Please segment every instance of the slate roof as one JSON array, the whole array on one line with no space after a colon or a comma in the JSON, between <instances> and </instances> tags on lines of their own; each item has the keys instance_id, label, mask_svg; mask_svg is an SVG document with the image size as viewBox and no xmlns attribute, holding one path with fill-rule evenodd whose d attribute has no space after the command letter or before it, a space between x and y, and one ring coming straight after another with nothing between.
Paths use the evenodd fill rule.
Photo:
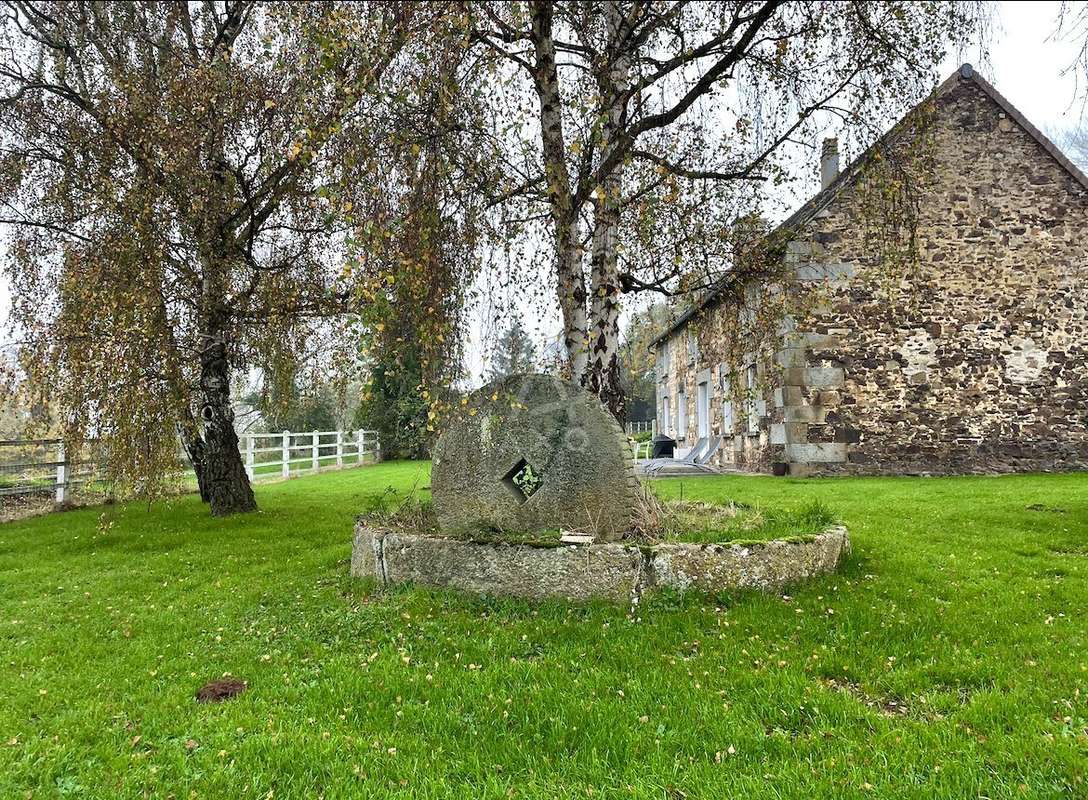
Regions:
<instances>
[{"instance_id":1,"label":"slate roof","mask_svg":"<svg viewBox=\"0 0 1088 800\"><path fill-rule=\"evenodd\" d=\"M972 81L986 94L1014 121L1018 124L1083 187L1088 191L1088 177L1044 134L1035 126L992 85L974 70L971 64L964 64L942 83L924 103L944 96L964 81ZM845 187L849 185L874 154L904 129L922 104L912 109L895 125L842 171L833 182L810 199L770 233L768 237L775 237L804 225L830 204ZM670 337L696 315L717 303L724 291L733 285L733 277L727 274L716 285L675 320L669 328L650 343L651 348Z\"/></svg>"}]
</instances>

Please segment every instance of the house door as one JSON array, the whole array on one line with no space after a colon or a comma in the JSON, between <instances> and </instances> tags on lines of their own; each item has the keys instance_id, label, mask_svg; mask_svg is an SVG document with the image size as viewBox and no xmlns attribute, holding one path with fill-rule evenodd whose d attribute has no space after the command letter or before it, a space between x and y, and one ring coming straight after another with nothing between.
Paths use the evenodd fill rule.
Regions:
<instances>
[{"instance_id":1,"label":"house door","mask_svg":"<svg viewBox=\"0 0 1088 800\"><path fill-rule=\"evenodd\" d=\"M698 438L705 438L710 435L709 412L709 385L706 381L698 384L697 389L697 402L696 406L697 420Z\"/></svg>"}]
</instances>

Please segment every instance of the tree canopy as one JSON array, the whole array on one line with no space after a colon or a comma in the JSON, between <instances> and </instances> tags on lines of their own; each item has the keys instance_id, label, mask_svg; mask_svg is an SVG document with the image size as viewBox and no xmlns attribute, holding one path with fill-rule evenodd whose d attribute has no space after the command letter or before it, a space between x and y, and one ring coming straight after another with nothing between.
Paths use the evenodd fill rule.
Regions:
<instances>
[{"instance_id":1,"label":"tree canopy","mask_svg":"<svg viewBox=\"0 0 1088 800\"><path fill-rule=\"evenodd\" d=\"M0 29L0 206L10 232L6 268L15 296L13 318L22 342L22 366L36 391L58 402L69 439L96 438L103 446L110 474L136 488L150 490L159 477L175 469L179 430L213 514L224 514L256 507L238 452L230 400L231 374L256 367L285 382L302 359L311 359L333 320L367 306L407 272L426 284L428 261L409 264L387 242L410 212L423 152L435 160L456 133L459 34L452 4L383 3L261 3L227 0L207 3L8 2ZM427 237L426 220L415 218L415 235ZM445 207L437 219L457 215Z\"/></svg>"}]
</instances>

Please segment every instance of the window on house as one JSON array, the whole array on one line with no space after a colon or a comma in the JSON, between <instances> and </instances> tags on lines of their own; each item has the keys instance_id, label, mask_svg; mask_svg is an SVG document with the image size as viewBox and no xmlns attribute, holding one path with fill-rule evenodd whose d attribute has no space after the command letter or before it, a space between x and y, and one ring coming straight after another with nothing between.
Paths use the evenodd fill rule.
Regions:
<instances>
[{"instance_id":1,"label":"window on house","mask_svg":"<svg viewBox=\"0 0 1088 800\"><path fill-rule=\"evenodd\" d=\"M661 343L657 377L660 382L665 382L668 378L670 367L670 341L666 340Z\"/></svg>"},{"instance_id":2,"label":"window on house","mask_svg":"<svg viewBox=\"0 0 1088 800\"><path fill-rule=\"evenodd\" d=\"M682 389L678 392L677 407L677 439L686 439L687 427L687 408L686 391Z\"/></svg>"},{"instance_id":3,"label":"window on house","mask_svg":"<svg viewBox=\"0 0 1088 800\"><path fill-rule=\"evenodd\" d=\"M755 363L748 366L746 373L747 407L747 429L750 434L755 434L759 432L757 369Z\"/></svg>"},{"instance_id":4,"label":"window on house","mask_svg":"<svg viewBox=\"0 0 1088 800\"><path fill-rule=\"evenodd\" d=\"M709 417L710 405L709 382L703 381L697 385L696 407L697 423L697 438L704 438L710 436L710 421Z\"/></svg>"},{"instance_id":5,"label":"window on house","mask_svg":"<svg viewBox=\"0 0 1088 800\"><path fill-rule=\"evenodd\" d=\"M672 427L672 423L670 398L668 396L664 396L662 401L661 424L662 428L661 433L668 435L671 433Z\"/></svg>"},{"instance_id":6,"label":"window on house","mask_svg":"<svg viewBox=\"0 0 1088 800\"><path fill-rule=\"evenodd\" d=\"M694 364L698 359L698 340L694 331L689 331L688 334L687 344L688 352L688 360L690 364Z\"/></svg>"}]
</instances>

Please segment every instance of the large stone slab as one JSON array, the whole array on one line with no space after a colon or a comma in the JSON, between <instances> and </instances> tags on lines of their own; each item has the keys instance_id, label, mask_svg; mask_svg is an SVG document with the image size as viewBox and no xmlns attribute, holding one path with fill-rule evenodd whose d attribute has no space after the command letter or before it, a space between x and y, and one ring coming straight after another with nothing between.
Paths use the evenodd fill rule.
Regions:
<instances>
[{"instance_id":1,"label":"large stone slab","mask_svg":"<svg viewBox=\"0 0 1088 800\"><path fill-rule=\"evenodd\" d=\"M784 540L746 544L717 544L663 543L652 548L648 573L653 585L713 592L746 589L777 591L792 583L834 571L844 555L849 552L849 541L845 527L835 527L810 539Z\"/></svg>"},{"instance_id":2,"label":"large stone slab","mask_svg":"<svg viewBox=\"0 0 1088 800\"><path fill-rule=\"evenodd\" d=\"M357 577L373 576L382 584L412 583L451 588L482 594L513 596L536 599L559 598L581 601L597 598L619 601L628 600L643 582L643 558L637 548L615 544L602 544L589 547L570 545L545 546L483 542L374 530L360 520L356 527L350 574Z\"/></svg>"},{"instance_id":3,"label":"large stone slab","mask_svg":"<svg viewBox=\"0 0 1088 800\"><path fill-rule=\"evenodd\" d=\"M432 492L440 529L453 533L481 530L529 532L565 528L593 533L599 540L616 540L631 529L638 496L638 485L632 455L619 424L594 396L569 382L547 375L517 375L497 381L473 393L439 440L433 453Z\"/></svg>"},{"instance_id":4,"label":"large stone slab","mask_svg":"<svg viewBox=\"0 0 1088 800\"><path fill-rule=\"evenodd\" d=\"M844 463L847 459L847 443L836 442L814 443L789 443L786 455L792 461L802 463Z\"/></svg>"},{"instance_id":5,"label":"large stone slab","mask_svg":"<svg viewBox=\"0 0 1088 800\"><path fill-rule=\"evenodd\" d=\"M850 549L846 528L837 525L821 534L792 541L740 544L663 543L648 547L614 543L544 546L485 542L374 530L361 519L357 525L351 565L352 576L373 576L383 585L407 583L453 588L474 593L523 597L532 599L559 598L581 601L597 598L625 602L659 586L713 592L744 590L778 591L795 582L833 572Z\"/></svg>"},{"instance_id":6,"label":"large stone slab","mask_svg":"<svg viewBox=\"0 0 1088 800\"><path fill-rule=\"evenodd\" d=\"M354 536L350 569L350 575L358 577L376 577L384 583L384 576L380 562L381 556L380 550L383 534L360 522L356 526Z\"/></svg>"},{"instance_id":7,"label":"large stone slab","mask_svg":"<svg viewBox=\"0 0 1088 800\"><path fill-rule=\"evenodd\" d=\"M389 533L384 538L381 550L386 583L415 583L455 588L475 593L533 598L559 598L581 601L597 598L626 601L639 586L642 561L636 549L615 544L603 544L590 547L574 546L538 546L519 544L496 544Z\"/></svg>"}]
</instances>

